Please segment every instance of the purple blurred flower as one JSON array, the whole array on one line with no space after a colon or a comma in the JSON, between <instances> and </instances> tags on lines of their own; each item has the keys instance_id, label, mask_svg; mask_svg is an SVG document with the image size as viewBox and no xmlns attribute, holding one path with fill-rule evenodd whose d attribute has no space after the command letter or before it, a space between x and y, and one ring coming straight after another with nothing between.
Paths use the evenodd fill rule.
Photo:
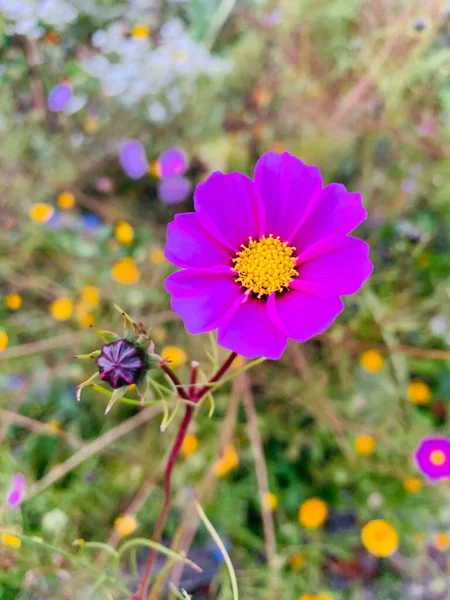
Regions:
<instances>
[{"instance_id":1,"label":"purple blurred flower","mask_svg":"<svg viewBox=\"0 0 450 600\"><path fill-rule=\"evenodd\" d=\"M450 477L450 439L443 437L438 436L434 437L428 437L422 438L414 454L414 458L418 468L430 481L437 481L441 479Z\"/></svg>"},{"instance_id":2,"label":"purple blurred flower","mask_svg":"<svg viewBox=\"0 0 450 600\"><path fill-rule=\"evenodd\" d=\"M157 161L160 177L164 179L165 178L184 175L189 166L188 158L185 152L181 148L173 147L165 150L161 153Z\"/></svg>"},{"instance_id":3,"label":"purple blurred flower","mask_svg":"<svg viewBox=\"0 0 450 600\"><path fill-rule=\"evenodd\" d=\"M367 218L360 194L348 192L342 184L333 183L323 187L319 169L305 164L287 152L281 155L270 152L261 157L255 167L254 180L236 172L228 174L216 172L196 188L194 195L195 213L178 214L168 228L168 239L165 251L166 259L184 270L171 274L166 281L166 288L172 296L172 308L184 321L187 330L191 333L200 333L218 329L218 340L221 345L247 358L263 357L278 359L285 349L288 337L302 343L327 329L344 307L341 296L355 294L372 272L373 266L368 257L369 247L364 241L347 235Z\"/></svg>"},{"instance_id":4,"label":"purple blurred flower","mask_svg":"<svg viewBox=\"0 0 450 600\"><path fill-rule=\"evenodd\" d=\"M24 498L26 491L26 480L23 474L17 472L12 478L9 489L7 499L7 503L10 507L14 508L18 506Z\"/></svg>"},{"instance_id":5,"label":"purple blurred flower","mask_svg":"<svg viewBox=\"0 0 450 600\"><path fill-rule=\"evenodd\" d=\"M137 382L146 369L147 366L144 351L125 339L120 340L106 344L102 348L101 353L96 361L98 366L101 379L109 384L114 389L137 383Z\"/></svg>"},{"instance_id":6,"label":"purple blurred flower","mask_svg":"<svg viewBox=\"0 0 450 600\"><path fill-rule=\"evenodd\" d=\"M73 93L70 83L66 82L63 82L53 87L48 96L47 103L49 111L54 112L59 112L64 110L69 103L72 97Z\"/></svg>"},{"instance_id":7,"label":"purple blurred flower","mask_svg":"<svg viewBox=\"0 0 450 600\"><path fill-rule=\"evenodd\" d=\"M130 139L125 141L121 146L119 156L120 163L127 176L133 179L139 179L147 173L149 167L144 147L139 141Z\"/></svg>"},{"instance_id":8,"label":"purple blurred flower","mask_svg":"<svg viewBox=\"0 0 450 600\"><path fill-rule=\"evenodd\" d=\"M170 204L174 204L182 202L188 197L191 191L192 187L190 180L184 177L170 177L160 181L158 185L158 196L163 203Z\"/></svg>"}]
</instances>

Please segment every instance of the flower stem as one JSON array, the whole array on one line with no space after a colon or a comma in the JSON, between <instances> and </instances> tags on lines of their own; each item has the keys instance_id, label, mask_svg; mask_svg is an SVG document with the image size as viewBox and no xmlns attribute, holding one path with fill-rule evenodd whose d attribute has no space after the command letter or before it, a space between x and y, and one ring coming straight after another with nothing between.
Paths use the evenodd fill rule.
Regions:
<instances>
[{"instance_id":1,"label":"flower stem","mask_svg":"<svg viewBox=\"0 0 450 600\"><path fill-rule=\"evenodd\" d=\"M155 526L153 537L153 541L160 542L166 518L170 507L171 495L171 475L189 426L195 411L195 406L209 390L211 385L221 379L221 378L229 368L238 354L232 352L223 364L203 387L199 391L195 392L195 388L196 368L192 370L191 375L190 384L187 392L174 372L165 363L161 363L161 367L174 384L180 397L190 402L186 405L185 414L180 426L168 459L164 475L164 498L162 508ZM145 600L148 583L156 556L156 551L152 549L149 554L144 570L137 596L138 600Z\"/></svg>"},{"instance_id":2,"label":"flower stem","mask_svg":"<svg viewBox=\"0 0 450 600\"><path fill-rule=\"evenodd\" d=\"M171 497L171 476L175 463L194 413L195 407L189 403L186 407L185 415L181 423L165 469L164 480L164 498L162 508L155 526L153 537L153 541L158 543L160 542L165 521L168 513ZM145 600L146 589L156 555L155 549L151 549L145 567L140 587L139 596L139 600Z\"/></svg>"}]
</instances>

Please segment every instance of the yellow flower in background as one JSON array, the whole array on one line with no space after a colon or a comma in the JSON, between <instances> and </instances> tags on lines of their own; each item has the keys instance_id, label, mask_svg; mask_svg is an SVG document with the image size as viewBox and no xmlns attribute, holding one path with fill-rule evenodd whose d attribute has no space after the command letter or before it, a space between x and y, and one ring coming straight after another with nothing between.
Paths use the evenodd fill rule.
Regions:
<instances>
[{"instance_id":1,"label":"yellow flower in background","mask_svg":"<svg viewBox=\"0 0 450 600\"><path fill-rule=\"evenodd\" d=\"M35 203L30 207L29 215L31 219L37 222L47 222L52 216L54 212L53 208L50 204L46 203Z\"/></svg>"},{"instance_id":2,"label":"yellow flower in background","mask_svg":"<svg viewBox=\"0 0 450 600\"><path fill-rule=\"evenodd\" d=\"M302 594L299 598L299 600L332 600L333 596L329 593L325 592L327 593L321 593L316 595L307 593L306 594Z\"/></svg>"},{"instance_id":3,"label":"yellow flower in background","mask_svg":"<svg viewBox=\"0 0 450 600\"><path fill-rule=\"evenodd\" d=\"M98 131L99 127L99 122L97 117L93 115L89 115L85 120L83 125L85 133L89 135L93 135L94 134Z\"/></svg>"},{"instance_id":4,"label":"yellow flower in background","mask_svg":"<svg viewBox=\"0 0 450 600\"><path fill-rule=\"evenodd\" d=\"M132 258L124 258L113 265L111 272L113 279L120 283L127 285L136 283L140 278L140 273L138 268L135 262Z\"/></svg>"},{"instance_id":5,"label":"yellow flower in background","mask_svg":"<svg viewBox=\"0 0 450 600\"><path fill-rule=\"evenodd\" d=\"M184 439L180 450L181 454L184 458L188 458L191 455L197 450L199 443L198 438L194 435L188 433Z\"/></svg>"},{"instance_id":6,"label":"yellow flower in background","mask_svg":"<svg viewBox=\"0 0 450 600\"><path fill-rule=\"evenodd\" d=\"M363 528L361 534L362 545L373 555L379 557L387 557L393 554L398 548L399 543L398 534L394 527L388 522L381 519L377 519L368 522Z\"/></svg>"},{"instance_id":7,"label":"yellow flower in background","mask_svg":"<svg viewBox=\"0 0 450 600\"><path fill-rule=\"evenodd\" d=\"M157 326L157 327L151 329L151 337L155 342L159 343L163 341L166 337L167 333L163 326Z\"/></svg>"},{"instance_id":8,"label":"yellow flower in background","mask_svg":"<svg viewBox=\"0 0 450 600\"><path fill-rule=\"evenodd\" d=\"M132 37L136 39L141 39L149 37L150 33L150 31L149 27L144 24L137 24L132 28L131 35Z\"/></svg>"},{"instance_id":9,"label":"yellow flower in background","mask_svg":"<svg viewBox=\"0 0 450 600\"><path fill-rule=\"evenodd\" d=\"M403 486L406 491L410 493L417 493L422 487L422 483L420 479L415 477L411 478L410 478L403 481Z\"/></svg>"},{"instance_id":10,"label":"yellow flower in background","mask_svg":"<svg viewBox=\"0 0 450 600\"><path fill-rule=\"evenodd\" d=\"M263 502L264 507L268 510L273 512L278 507L279 501L277 495L272 492L268 492L264 497Z\"/></svg>"},{"instance_id":11,"label":"yellow flower in background","mask_svg":"<svg viewBox=\"0 0 450 600\"><path fill-rule=\"evenodd\" d=\"M225 447L223 455L218 461L214 464L213 469L214 474L218 477L223 477L239 465L239 457L235 448L231 443Z\"/></svg>"},{"instance_id":12,"label":"yellow flower in background","mask_svg":"<svg viewBox=\"0 0 450 600\"><path fill-rule=\"evenodd\" d=\"M63 210L69 210L73 208L76 202L75 197L71 192L65 191L58 195L57 200L57 206Z\"/></svg>"},{"instance_id":13,"label":"yellow flower in background","mask_svg":"<svg viewBox=\"0 0 450 600\"><path fill-rule=\"evenodd\" d=\"M163 250L160 248L152 248L149 252L149 258L152 263L156 265L160 265L164 263L165 262L165 258Z\"/></svg>"},{"instance_id":14,"label":"yellow flower in background","mask_svg":"<svg viewBox=\"0 0 450 600\"><path fill-rule=\"evenodd\" d=\"M307 528L312 529L320 527L325 521L328 515L328 508L326 503L321 498L310 498L303 503L299 508L298 517L300 524Z\"/></svg>"},{"instance_id":15,"label":"yellow flower in background","mask_svg":"<svg viewBox=\"0 0 450 600\"><path fill-rule=\"evenodd\" d=\"M308 593L307 593L300 595L300 596L298 600L316 600L316 596Z\"/></svg>"},{"instance_id":16,"label":"yellow flower in background","mask_svg":"<svg viewBox=\"0 0 450 600\"><path fill-rule=\"evenodd\" d=\"M0 330L0 352L4 351L8 345L8 336L6 332L2 330Z\"/></svg>"},{"instance_id":17,"label":"yellow flower in background","mask_svg":"<svg viewBox=\"0 0 450 600\"><path fill-rule=\"evenodd\" d=\"M149 171L150 175L154 177L155 178L160 178L161 176L161 169L159 161L155 160L150 164Z\"/></svg>"},{"instance_id":18,"label":"yellow flower in background","mask_svg":"<svg viewBox=\"0 0 450 600\"><path fill-rule=\"evenodd\" d=\"M4 302L5 305L9 310L14 311L18 310L22 305L22 297L17 293L10 293L5 297Z\"/></svg>"},{"instance_id":19,"label":"yellow flower in background","mask_svg":"<svg viewBox=\"0 0 450 600\"><path fill-rule=\"evenodd\" d=\"M128 222L122 221L117 223L115 227L115 236L118 242L123 245L128 246L133 242L134 236L134 229Z\"/></svg>"},{"instance_id":20,"label":"yellow flower in background","mask_svg":"<svg viewBox=\"0 0 450 600\"><path fill-rule=\"evenodd\" d=\"M439 551L443 552L449 549L450 543L450 538L448 534L444 533L437 533L434 538L434 544Z\"/></svg>"},{"instance_id":21,"label":"yellow flower in background","mask_svg":"<svg viewBox=\"0 0 450 600\"><path fill-rule=\"evenodd\" d=\"M376 446L375 440L372 436L368 435L360 435L355 439L354 446L356 453L362 456L366 456L372 453Z\"/></svg>"},{"instance_id":22,"label":"yellow flower in background","mask_svg":"<svg viewBox=\"0 0 450 600\"><path fill-rule=\"evenodd\" d=\"M93 315L89 311L88 307L83 303L76 305L75 310L75 315L77 320L81 326L87 328L93 326L95 322Z\"/></svg>"},{"instance_id":23,"label":"yellow flower in background","mask_svg":"<svg viewBox=\"0 0 450 600\"><path fill-rule=\"evenodd\" d=\"M82 302L86 307L93 308L97 307L100 302L100 295L99 291L96 287L88 285L83 288L81 294L81 298Z\"/></svg>"},{"instance_id":24,"label":"yellow flower in background","mask_svg":"<svg viewBox=\"0 0 450 600\"><path fill-rule=\"evenodd\" d=\"M44 424L49 434L56 435L63 430L63 426L61 422L55 420L51 420Z\"/></svg>"},{"instance_id":25,"label":"yellow flower in background","mask_svg":"<svg viewBox=\"0 0 450 600\"><path fill-rule=\"evenodd\" d=\"M410 401L414 404L419 405L424 405L429 404L431 400L432 394L430 387L425 382L421 381L415 381L410 383L407 389L407 396Z\"/></svg>"},{"instance_id":26,"label":"yellow flower in background","mask_svg":"<svg viewBox=\"0 0 450 600\"><path fill-rule=\"evenodd\" d=\"M51 303L50 308L50 312L53 317L57 320L62 321L68 320L71 316L73 311L73 306L72 302L69 298L65 297L61 297Z\"/></svg>"},{"instance_id":27,"label":"yellow flower in background","mask_svg":"<svg viewBox=\"0 0 450 600\"><path fill-rule=\"evenodd\" d=\"M305 562L305 558L303 553L299 552L290 556L289 561L289 565L292 570L299 570L304 566Z\"/></svg>"},{"instance_id":28,"label":"yellow flower in background","mask_svg":"<svg viewBox=\"0 0 450 600\"><path fill-rule=\"evenodd\" d=\"M123 514L115 519L114 523L114 527L118 534L122 537L126 537L132 534L136 530L138 525L136 519L132 515L128 514Z\"/></svg>"},{"instance_id":29,"label":"yellow flower in background","mask_svg":"<svg viewBox=\"0 0 450 600\"><path fill-rule=\"evenodd\" d=\"M19 537L6 533L2 533L0 537L0 540L2 544L8 547L15 549L17 549L21 547L21 541Z\"/></svg>"},{"instance_id":30,"label":"yellow flower in background","mask_svg":"<svg viewBox=\"0 0 450 600\"><path fill-rule=\"evenodd\" d=\"M235 369L239 369L243 367L245 365L246 359L240 355L237 355L232 364L232 368Z\"/></svg>"},{"instance_id":31,"label":"yellow flower in background","mask_svg":"<svg viewBox=\"0 0 450 600\"><path fill-rule=\"evenodd\" d=\"M186 353L181 348L174 346L165 346L162 350L161 354L161 358L170 360L171 362L170 366L174 368L180 367L186 363L187 359Z\"/></svg>"},{"instance_id":32,"label":"yellow flower in background","mask_svg":"<svg viewBox=\"0 0 450 600\"><path fill-rule=\"evenodd\" d=\"M361 354L360 359L360 364L362 368L368 372L373 373L378 372L382 369L384 362L382 355L376 350L368 350Z\"/></svg>"}]
</instances>

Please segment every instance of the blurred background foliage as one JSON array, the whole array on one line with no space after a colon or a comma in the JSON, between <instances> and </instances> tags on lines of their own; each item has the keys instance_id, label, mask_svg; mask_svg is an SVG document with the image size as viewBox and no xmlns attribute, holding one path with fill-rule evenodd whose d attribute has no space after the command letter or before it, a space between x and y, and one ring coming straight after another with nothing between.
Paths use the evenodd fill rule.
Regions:
<instances>
[{"instance_id":1,"label":"blurred background foliage","mask_svg":"<svg viewBox=\"0 0 450 600\"><path fill-rule=\"evenodd\" d=\"M192 210L192 191L178 203L166 194L158 169L160 152L174 146L183 148L189 162L187 191L214 170L238 170L251 174L255 161L265 150L288 151L321 168L327 181L338 181L362 193L370 217L359 232L371 244L375 273L360 294L346 300L346 310L328 332L301 346L292 343L281 361L264 363L217 391L214 416L201 409L175 473L174 505L166 529L166 541L178 549L192 546L206 565L201 582L186 568L181 583L195 598L231 598L229 583L211 539L193 514L188 489L192 486L233 557L243 599L449 599L450 490L446 482L431 488L416 471L410 455L423 435L449 435L450 369L450 4L440 0L239 0L135 1L51 0L0 0L0 297L0 462L0 494L5 498L14 472L26 475L28 496L17 511L2 503L0 527L23 537L20 549L4 540L0 550L0 598L126 598L124 588L133 577L132 561L125 557L117 571L100 548L72 544L78 539L119 545L123 537L150 537L162 498L160 478L175 427L159 432L160 413L119 404L105 417L106 398L87 389L80 404L75 401L75 386L89 375L88 369L71 358L99 345L91 326L121 330L113 302L152 328L157 350L172 357L180 378L188 378L188 362L197 359L206 373L211 373L211 338L188 335L170 307L163 283L172 268L162 257L166 225L175 213ZM377 559L361 546L361 526L373 519L386 519L399 534L399 551L389 559ZM136 139L144 146L149 173L134 181L119 166L119 149L125 139ZM315 529L299 521L299 506L311 497L325 501L328 518ZM70 105L63 110L49 110L49 92L60 85L72 87ZM259 449L262 439L269 487Z\"/></svg>"}]
</instances>

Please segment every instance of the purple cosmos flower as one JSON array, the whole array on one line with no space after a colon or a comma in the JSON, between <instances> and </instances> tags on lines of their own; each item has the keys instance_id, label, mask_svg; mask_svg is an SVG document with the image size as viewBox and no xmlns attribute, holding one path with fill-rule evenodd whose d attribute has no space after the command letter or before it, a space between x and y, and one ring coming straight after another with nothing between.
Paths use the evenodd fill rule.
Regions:
<instances>
[{"instance_id":1,"label":"purple cosmos flower","mask_svg":"<svg viewBox=\"0 0 450 600\"><path fill-rule=\"evenodd\" d=\"M166 288L172 295L172 308L183 319L188 332L201 333L218 328L218 340L221 345L248 358L260 356L277 360L282 354L290 337L301 343L327 329L344 307L341 296L356 293L372 272L373 266L368 258L369 246L363 241L347 235L367 217L359 193L349 193L343 185L334 183L323 187L320 171L286 152L280 155L270 152L262 156L256 166L253 180L239 173L223 174L217 171L195 189L194 199L196 212L176 215L168 228L168 239L165 251L167 259L183 270L170 275L166 281Z\"/></svg>"},{"instance_id":2,"label":"purple cosmos flower","mask_svg":"<svg viewBox=\"0 0 450 600\"><path fill-rule=\"evenodd\" d=\"M130 139L124 142L121 146L119 156L120 163L127 176L133 179L139 179L147 173L149 167L144 147L139 141Z\"/></svg>"},{"instance_id":3,"label":"purple cosmos flower","mask_svg":"<svg viewBox=\"0 0 450 600\"><path fill-rule=\"evenodd\" d=\"M161 180L158 185L158 196L163 203L170 204L174 204L182 202L187 199L187 198L191 192L192 186L190 180L184 177L172 177Z\"/></svg>"},{"instance_id":4,"label":"purple cosmos flower","mask_svg":"<svg viewBox=\"0 0 450 600\"><path fill-rule=\"evenodd\" d=\"M121 339L107 344L102 347L101 353L96 360L101 379L107 382L111 387L115 389L136 383L147 368L144 351L125 339Z\"/></svg>"},{"instance_id":5,"label":"purple cosmos flower","mask_svg":"<svg viewBox=\"0 0 450 600\"><path fill-rule=\"evenodd\" d=\"M436 437L426 437L421 440L413 455L418 468L430 481L437 481L441 479L450 477L450 439L438 436Z\"/></svg>"},{"instance_id":6,"label":"purple cosmos flower","mask_svg":"<svg viewBox=\"0 0 450 600\"><path fill-rule=\"evenodd\" d=\"M69 103L72 98L73 93L71 85L67 82L63 82L53 87L48 96L47 103L49 111L54 112L59 112L64 110Z\"/></svg>"},{"instance_id":7,"label":"purple cosmos flower","mask_svg":"<svg viewBox=\"0 0 450 600\"><path fill-rule=\"evenodd\" d=\"M189 162L186 153L179 147L167 148L162 152L157 161L160 177L163 178L178 176L183 175L187 170L189 166Z\"/></svg>"},{"instance_id":8,"label":"purple cosmos flower","mask_svg":"<svg viewBox=\"0 0 450 600\"><path fill-rule=\"evenodd\" d=\"M17 473L13 475L7 497L7 504L12 508L17 507L22 501L25 495L26 491L26 480L23 474Z\"/></svg>"}]
</instances>

